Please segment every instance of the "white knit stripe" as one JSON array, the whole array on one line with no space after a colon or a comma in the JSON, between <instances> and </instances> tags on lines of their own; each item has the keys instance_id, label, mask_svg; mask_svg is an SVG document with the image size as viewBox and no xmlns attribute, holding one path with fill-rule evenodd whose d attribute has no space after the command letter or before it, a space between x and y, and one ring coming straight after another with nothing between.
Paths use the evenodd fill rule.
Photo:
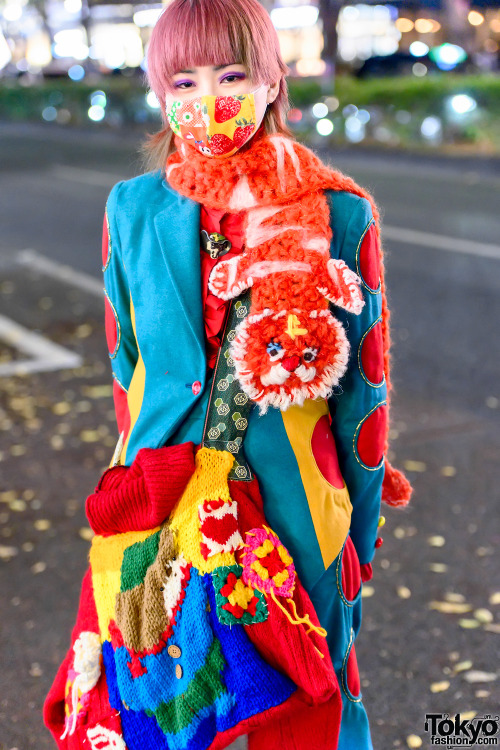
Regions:
<instances>
[{"instance_id":1,"label":"white knit stripe","mask_svg":"<svg viewBox=\"0 0 500 750\"><path fill-rule=\"evenodd\" d=\"M255 263L249 268L248 273L251 277L263 278L271 274L282 272L292 272L294 271L311 272L311 266L309 263L298 261L262 261Z\"/></svg>"},{"instance_id":2,"label":"white knit stripe","mask_svg":"<svg viewBox=\"0 0 500 750\"><path fill-rule=\"evenodd\" d=\"M239 211L251 208L257 205L257 202L251 191L248 181L247 176L243 175L238 181L232 193L229 204L229 209L232 211Z\"/></svg>"},{"instance_id":3,"label":"white knit stripe","mask_svg":"<svg viewBox=\"0 0 500 750\"><path fill-rule=\"evenodd\" d=\"M304 234L304 227L299 225L278 225L274 226L258 227L249 231L249 227L247 227L247 233L246 242L247 248L252 248L270 240L287 231L299 231Z\"/></svg>"},{"instance_id":4,"label":"white knit stripe","mask_svg":"<svg viewBox=\"0 0 500 750\"><path fill-rule=\"evenodd\" d=\"M330 244L328 240L324 237L316 236L318 237L313 237L303 243L303 248L309 250L314 250L320 252L324 252L329 253Z\"/></svg>"},{"instance_id":5,"label":"white knit stripe","mask_svg":"<svg viewBox=\"0 0 500 750\"><path fill-rule=\"evenodd\" d=\"M301 181L301 175L300 164L299 159L295 151L293 142L285 138L283 142L286 150L290 157L292 161L293 166L295 170L296 175L299 182Z\"/></svg>"},{"instance_id":6,"label":"white knit stripe","mask_svg":"<svg viewBox=\"0 0 500 750\"><path fill-rule=\"evenodd\" d=\"M280 183L280 187L283 193L286 188L285 159L284 150L283 137L278 135L274 135L269 138L274 147L276 152L277 162L277 172Z\"/></svg>"}]
</instances>

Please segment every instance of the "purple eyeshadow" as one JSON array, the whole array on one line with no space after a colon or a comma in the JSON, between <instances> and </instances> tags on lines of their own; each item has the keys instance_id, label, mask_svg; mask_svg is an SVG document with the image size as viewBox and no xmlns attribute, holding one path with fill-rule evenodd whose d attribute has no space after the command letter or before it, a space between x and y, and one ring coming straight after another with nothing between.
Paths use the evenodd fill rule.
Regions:
<instances>
[{"instance_id":1,"label":"purple eyeshadow","mask_svg":"<svg viewBox=\"0 0 500 750\"><path fill-rule=\"evenodd\" d=\"M228 72L230 73L225 73L223 77L220 79L221 81L225 79L227 77L233 76L238 78L241 79L246 77L245 74L246 73L237 72L235 71L234 73Z\"/></svg>"}]
</instances>

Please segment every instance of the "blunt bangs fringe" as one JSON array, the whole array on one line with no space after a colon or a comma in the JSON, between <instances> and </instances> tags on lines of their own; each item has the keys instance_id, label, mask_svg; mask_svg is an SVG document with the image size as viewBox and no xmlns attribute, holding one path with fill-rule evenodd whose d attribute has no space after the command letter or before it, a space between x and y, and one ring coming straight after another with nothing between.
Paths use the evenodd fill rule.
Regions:
<instances>
[{"instance_id":1,"label":"blunt bangs fringe","mask_svg":"<svg viewBox=\"0 0 500 750\"><path fill-rule=\"evenodd\" d=\"M268 106L264 120L265 131L269 133L277 132L293 137L286 124L286 114L289 108L288 89L285 78L290 70L282 59L277 35L268 13L257 0L173 0L161 14L152 32L147 53L147 79L150 87L158 99L164 127L160 132L148 136L141 148L145 169L155 169L163 167L169 154L175 151L173 134L166 118L165 107L165 95L175 91L172 83L173 75L180 70L198 66L219 65L237 63L244 65L253 84L258 85L265 82L269 86L280 80L279 94L274 102Z\"/></svg>"}]
</instances>

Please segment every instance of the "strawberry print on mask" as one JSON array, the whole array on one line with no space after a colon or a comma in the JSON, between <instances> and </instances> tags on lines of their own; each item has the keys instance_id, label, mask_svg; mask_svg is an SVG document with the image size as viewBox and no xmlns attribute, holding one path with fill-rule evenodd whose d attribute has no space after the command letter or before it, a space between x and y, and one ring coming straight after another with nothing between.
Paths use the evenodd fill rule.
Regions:
<instances>
[{"instance_id":1,"label":"strawberry print on mask","mask_svg":"<svg viewBox=\"0 0 500 750\"><path fill-rule=\"evenodd\" d=\"M169 97L166 101L166 112L168 121L174 133L194 145L203 154L210 157L229 157L248 141L260 125L256 120L256 111L254 94L262 88L263 84L249 94L221 96L207 95L191 98L183 101Z\"/></svg>"}]
</instances>

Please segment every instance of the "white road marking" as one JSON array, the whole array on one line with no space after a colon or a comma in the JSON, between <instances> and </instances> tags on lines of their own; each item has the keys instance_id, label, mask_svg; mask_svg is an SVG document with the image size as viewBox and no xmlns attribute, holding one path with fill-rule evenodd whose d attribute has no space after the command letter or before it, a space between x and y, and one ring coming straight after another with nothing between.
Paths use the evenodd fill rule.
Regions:
<instances>
[{"instance_id":1,"label":"white road marking","mask_svg":"<svg viewBox=\"0 0 500 750\"><path fill-rule=\"evenodd\" d=\"M103 283L89 274L77 270L69 266L58 263L31 249L26 249L19 252L16 258L17 262L30 267L46 275L77 287L102 299L103 297Z\"/></svg>"},{"instance_id":2,"label":"white road marking","mask_svg":"<svg viewBox=\"0 0 500 750\"><path fill-rule=\"evenodd\" d=\"M116 174L104 172L100 170L94 170L83 168L73 167L62 165L56 165L51 168L51 173L54 177L73 181L95 186L106 187L110 187L124 178Z\"/></svg>"},{"instance_id":3,"label":"white road marking","mask_svg":"<svg viewBox=\"0 0 500 750\"><path fill-rule=\"evenodd\" d=\"M10 346L31 357L31 359L0 363L0 377L16 375L22 375L45 371L51 371L68 368L75 368L83 365L83 360L80 356L49 340L43 336L30 330L8 318L0 315L0 338Z\"/></svg>"},{"instance_id":4,"label":"white road marking","mask_svg":"<svg viewBox=\"0 0 500 750\"><path fill-rule=\"evenodd\" d=\"M399 227L383 225L381 232L382 236L382 240L387 239L397 242L443 250L493 259L500 260L500 246L492 244L479 242L458 238Z\"/></svg>"}]
</instances>

